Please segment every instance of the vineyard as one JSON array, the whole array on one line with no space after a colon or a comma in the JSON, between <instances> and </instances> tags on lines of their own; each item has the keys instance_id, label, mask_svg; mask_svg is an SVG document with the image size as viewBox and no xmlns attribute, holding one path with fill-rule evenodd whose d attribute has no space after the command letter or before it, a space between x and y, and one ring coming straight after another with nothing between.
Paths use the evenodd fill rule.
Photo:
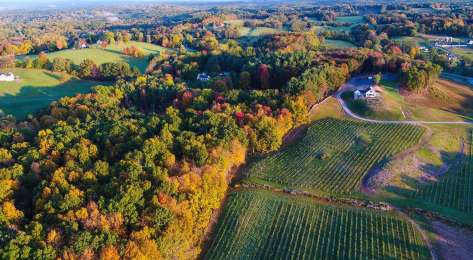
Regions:
<instances>
[{"instance_id":1,"label":"vineyard","mask_svg":"<svg viewBox=\"0 0 473 260\"><path fill-rule=\"evenodd\" d=\"M440 177L438 181L430 183L426 185L419 184L416 189L415 189L408 194L410 198L440 206L457 210L464 213L473 214L473 153L472 136L470 136L470 143L465 147L468 147L468 153L462 160L460 167L453 167L445 175Z\"/></svg>"},{"instance_id":2,"label":"vineyard","mask_svg":"<svg viewBox=\"0 0 473 260\"><path fill-rule=\"evenodd\" d=\"M306 135L301 141L257 162L250 167L248 173L248 182L262 183L302 190L314 193L329 194L348 194L357 190L361 183L363 177L373 166L418 143L424 132L423 128L410 125L374 124L329 118L314 122L308 130Z\"/></svg>"},{"instance_id":3,"label":"vineyard","mask_svg":"<svg viewBox=\"0 0 473 260\"><path fill-rule=\"evenodd\" d=\"M217 226L213 242L204 257L206 259L430 259L430 254L422 238L413 225L395 214L358 208L330 206L318 204L307 198L302 198L263 191L238 191L230 194Z\"/></svg>"}]
</instances>

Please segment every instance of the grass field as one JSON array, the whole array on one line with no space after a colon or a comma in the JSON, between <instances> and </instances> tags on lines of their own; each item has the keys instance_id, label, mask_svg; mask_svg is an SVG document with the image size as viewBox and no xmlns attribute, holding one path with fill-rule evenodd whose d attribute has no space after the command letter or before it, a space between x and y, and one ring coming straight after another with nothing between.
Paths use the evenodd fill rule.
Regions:
<instances>
[{"instance_id":1,"label":"grass field","mask_svg":"<svg viewBox=\"0 0 473 260\"><path fill-rule=\"evenodd\" d=\"M24 118L28 114L33 113L46 106L53 101L65 96L70 96L79 93L84 93L89 92L92 86L103 84L98 82L81 80L73 78L66 74L55 73L44 70L24 69L8 69L21 79L15 82L0 82L0 109L7 114L12 114L20 119Z\"/></svg>"},{"instance_id":2,"label":"grass field","mask_svg":"<svg viewBox=\"0 0 473 260\"><path fill-rule=\"evenodd\" d=\"M473 62L473 48L453 48L452 51L463 59L466 60L468 60L470 63Z\"/></svg>"},{"instance_id":3,"label":"grass field","mask_svg":"<svg viewBox=\"0 0 473 260\"><path fill-rule=\"evenodd\" d=\"M425 129L409 125L373 124L328 118L313 123L309 128L306 135L302 140L251 165L247 173L249 178L245 181L307 191L315 194L326 195L350 194L357 191L365 174L376 164L416 144L422 136Z\"/></svg>"},{"instance_id":4,"label":"grass field","mask_svg":"<svg viewBox=\"0 0 473 260\"><path fill-rule=\"evenodd\" d=\"M396 37L392 39L397 43L402 46L404 45L413 46L421 46L427 44L427 41L424 39L420 37L416 37L405 36L401 37Z\"/></svg>"},{"instance_id":5,"label":"grass field","mask_svg":"<svg viewBox=\"0 0 473 260\"><path fill-rule=\"evenodd\" d=\"M350 42L341 40L330 40L326 39L322 45L322 46L333 49L351 48L355 48L358 47Z\"/></svg>"},{"instance_id":6,"label":"grass field","mask_svg":"<svg viewBox=\"0 0 473 260\"><path fill-rule=\"evenodd\" d=\"M363 23L364 21L364 17L362 16L339 16L341 17L336 17L336 22L340 22L356 24Z\"/></svg>"},{"instance_id":7,"label":"grass field","mask_svg":"<svg viewBox=\"0 0 473 260\"><path fill-rule=\"evenodd\" d=\"M366 209L347 207L322 205L306 198L291 196L264 191L239 191L231 193L220 217L216 230L216 235L204 259L430 259L430 255L420 235L412 224L393 213L387 213Z\"/></svg>"},{"instance_id":8,"label":"grass field","mask_svg":"<svg viewBox=\"0 0 473 260\"><path fill-rule=\"evenodd\" d=\"M440 158L430 158L429 151L433 148L424 148L418 152L417 158L422 161L422 168L425 172L417 175L415 169L408 170L412 163L401 162L392 167L399 167L401 163L406 168L407 172L402 174L391 182L384 190L390 196L396 201L412 207L418 207L438 212L450 217L454 217L468 223L473 224L473 156L472 133L473 129L466 129L464 136L459 129L455 129L454 136L459 136L462 141L458 141L448 135L448 128L447 130L435 131L433 138L429 145L439 149L441 149ZM443 167L444 163L450 166L445 173L439 173ZM393 176L399 175L394 170L392 172ZM464 153L463 157L458 153ZM451 143L457 144L452 147ZM462 146L464 151L460 151ZM427 152L427 156L422 155ZM436 159L440 159L439 163ZM427 160L427 164L423 163Z\"/></svg>"},{"instance_id":9,"label":"grass field","mask_svg":"<svg viewBox=\"0 0 473 260\"><path fill-rule=\"evenodd\" d=\"M127 44L122 43L109 45L106 49L99 48L95 45L90 48L84 49L69 49L55 52L47 53L50 60L54 59L56 57L61 57L66 58L72 60L76 64L80 64L83 60L88 59L95 61L95 63L100 64L111 62L117 62L121 61L129 63L131 66L135 66L139 68L143 73L148 65L147 57L143 58L135 58L128 56L122 54L122 49L126 47L135 46L143 50L146 56L147 55L167 50L164 48L153 44L141 42L131 42Z\"/></svg>"}]
</instances>

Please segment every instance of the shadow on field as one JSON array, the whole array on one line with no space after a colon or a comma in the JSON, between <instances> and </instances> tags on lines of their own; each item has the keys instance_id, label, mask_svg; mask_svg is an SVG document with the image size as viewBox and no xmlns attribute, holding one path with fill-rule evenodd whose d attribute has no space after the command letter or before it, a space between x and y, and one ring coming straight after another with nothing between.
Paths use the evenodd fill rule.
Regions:
<instances>
[{"instance_id":1,"label":"shadow on field","mask_svg":"<svg viewBox=\"0 0 473 260\"><path fill-rule=\"evenodd\" d=\"M420 201L424 204L429 204L440 207L448 208L467 213L472 211L473 207L466 206L473 198L473 194L459 188L468 189L468 186L472 184L467 175L468 164L471 164L469 156L458 152L447 152L443 151L441 154L441 166L430 164L424 164L419 167L423 172L423 175L415 178L411 176L401 176L402 187L392 185L385 187L386 191L401 197L413 207L422 207L422 205L417 205L416 201ZM412 203L408 202L413 199Z\"/></svg>"},{"instance_id":2,"label":"shadow on field","mask_svg":"<svg viewBox=\"0 0 473 260\"><path fill-rule=\"evenodd\" d=\"M7 114L13 115L18 119L24 119L29 114L33 114L38 112L43 108L47 107L52 101L55 101L65 96L72 96L76 94L90 92L93 86L104 85L108 85L111 83L103 82L87 81L75 79L71 79L69 80L54 86L38 86L26 85L22 87L18 93L12 94L5 93L0 96L0 110Z\"/></svg>"}]
</instances>

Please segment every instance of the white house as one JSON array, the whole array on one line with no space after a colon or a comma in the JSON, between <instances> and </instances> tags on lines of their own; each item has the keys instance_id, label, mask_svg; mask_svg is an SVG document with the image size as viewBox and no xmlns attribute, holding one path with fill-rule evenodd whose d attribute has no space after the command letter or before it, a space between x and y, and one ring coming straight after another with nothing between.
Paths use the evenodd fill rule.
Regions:
<instances>
[{"instance_id":1,"label":"white house","mask_svg":"<svg viewBox=\"0 0 473 260\"><path fill-rule=\"evenodd\" d=\"M358 90L358 89L353 92L354 98L356 100L365 98L368 99L376 98L377 97L377 93L375 89L372 87L371 87L367 90Z\"/></svg>"},{"instance_id":2,"label":"white house","mask_svg":"<svg viewBox=\"0 0 473 260\"><path fill-rule=\"evenodd\" d=\"M469 40L468 45L473 45L473 40Z\"/></svg>"},{"instance_id":3,"label":"white house","mask_svg":"<svg viewBox=\"0 0 473 260\"><path fill-rule=\"evenodd\" d=\"M9 72L10 73L0 73L0 81L4 81L11 82L15 80L15 77L13 73Z\"/></svg>"},{"instance_id":4,"label":"white house","mask_svg":"<svg viewBox=\"0 0 473 260\"><path fill-rule=\"evenodd\" d=\"M210 76L208 74L204 73L199 73L197 76L197 80L202 81L208 81L210 80Z\"/></svg>"}]
</instances>

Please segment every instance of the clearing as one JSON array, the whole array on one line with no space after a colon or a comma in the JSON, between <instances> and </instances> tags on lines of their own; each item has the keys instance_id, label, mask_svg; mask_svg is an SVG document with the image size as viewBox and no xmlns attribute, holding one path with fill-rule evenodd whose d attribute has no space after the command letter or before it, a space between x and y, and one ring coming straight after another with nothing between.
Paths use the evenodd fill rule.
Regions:
<instances>
[{"instance_id":1,"label":"clearing","mask_svg":"<svg viewBox=\"0 0 473 260\"><path fill-rule=\"evenodd\" d=\"M53 101L65 96L71 96L80 93L85 93L90 92L91 87L98 85L108 85L107 83L82 80L75 78L63 73L56 73L44 70L28 69L9 69L5 71L12 71L20 79L14 82L0 82L0 110L8 114L12 114L19 119L23 119L29 114L34 113L47 106Z\"/></svg>"},{"instance_id":2,"label":"clearing","mask_svg":"<svg viewBox=\"0 0 473 260\"><path fill-rule=\"evenodd\" d=\"M139 68L141 72L144 72L148 64L148 60L147 55L154 54L169 50L160 46L148 43L132 41L126 44L122 43L109 45L107 48L103 49L93 44L91 48L81 49L70 49L47 53L49 59L51 60L58 56L72 60L75 64L79 64L86 59L91 59L97 64L101 64L111 62L126 62L130 64L130 66ZM122 48L135 46L141 49L146 56L143 58L135 58L122 54ZM30 57L35 58L35 55Z\"/></svg>"},{"instance_id":3,"label":"clearing","mask_svg":"<svg viewBox=\"0 0 473 260\"><path fill-rule=\"evenodd\" d=\"M327 39L323 42L322 46L331 49L337 49L352 48L356 48L357 46L350 42L341 40L331 40Z\"/></svg>"}]
</instances>

